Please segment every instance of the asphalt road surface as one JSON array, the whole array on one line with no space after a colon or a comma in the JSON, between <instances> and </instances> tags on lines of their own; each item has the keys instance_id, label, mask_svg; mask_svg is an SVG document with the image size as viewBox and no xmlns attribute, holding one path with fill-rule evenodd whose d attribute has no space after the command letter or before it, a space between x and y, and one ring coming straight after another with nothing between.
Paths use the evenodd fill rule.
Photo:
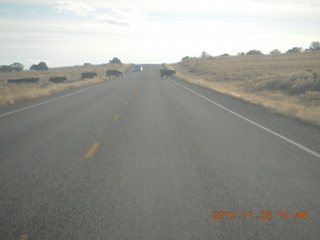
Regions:
<instances>
[{"instance_id":1,"label":"asphalt road surface","mask_svg":"<svg viewBox=\"0 0 320 240\"><path fill-rule=\"evenodd\" d=\"M144 65L144 72L131 72L119 79L112 79L100 84L70 90L50 96L13 105L0 109L0 155L1 161L0 184L0 240L49 240L148 239L255 239L320 239L320 128L267 111L259 107L177 79L160 79L158 75L161 65Z\"/></svg>"}]
</instances>

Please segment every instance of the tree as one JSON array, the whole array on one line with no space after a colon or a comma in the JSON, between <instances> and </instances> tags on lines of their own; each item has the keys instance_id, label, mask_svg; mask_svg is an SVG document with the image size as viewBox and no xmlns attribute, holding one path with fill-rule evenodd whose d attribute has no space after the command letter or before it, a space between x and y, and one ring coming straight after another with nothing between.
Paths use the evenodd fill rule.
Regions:
<instances>
[{"instance_id":1,"label":"tree","mask_svg":"<svg viewBox=\"0 0 320 240\"><path fill-rule=\"evenodd\" d=\"M250 51L245 54L248 55L263 55L263 53L261 51L257 50L250 50Z\"/></svg>"},{"instance_id":2,"label":"tree","mask_svg":"<svg viewBox=\"0 0 320 240\"><path fill-rule=\"evenodd\" d=\"M302 52L302 48L300 47L293 47L293 48L288 50L287 53L301 53Z\"/></svg>"},{"instance_id":3,"label":"tree","mask_svg":"<svg viewBox=\"0 0 320 240\"><path fill-rule=\"evenodd\" d=\"M109 63L121 63L120 59L119 59L116 57L115 57L111 60L109 60Z\"/></svg>"},{"instance_id":4,"label":"tree","mask_svg":"<svg viewBox=\"0 0 320 240\"><path fill-rule=\"evenodd\" d=\"M244 52L240 52L236 55L238 56L242 56L246 54Z\"/></svg>"},{"instance_id":5,"label":"tree","mask_svg":"<svg viewBox=\"0 0 320 240\"><path fill-rule=\"evenodd\" d=\"M274 49L274 50L269 53L273 55L281 54L281 51L277 49Z\"/></svg>"},{"instance_id":6,"label":"tree","mask_svg":"<svg viewBox=\"0 0 320 240\"><path fill-rule=\"evenodd\" d=\"M319 41L315 41L311 43L310 46L310 50L312 51L316 50L320 50L320 42Z\"/></svg>"},{"instance_id":7,"label":"tree","mask_svg":"<svg viewBox=\"0 0 320 240\"><path fill-rule=\"evenodd\" d=\"M10 66L6 65L2 65L0 68L0 71L3 72L11 72L12 70Z\"/></svg>"},{"instance_id":8,"label":"tree","mask_svg":"<svg viewBox=\"0 0 320 240\"><path fill-rule=\"evenodd\" d=\"M210 57L210 54L205 51L203 51L201 52L201 56L202 58L206 57Z\"/></svg>"},{"instance_id":9,"label":"tree","mask_svg":"<svg viewBox=\"0 0 320 240\"><path fill-rule=\"evenodd\" d=\"M182 61L186 60L190 58L189 56L186 56L182 58Z\"/></svg>"},{"instance_id":10,"label":"tree","mask_svg":"<svg viewBox=\"0 0 320 240\"><path fill-rule=\"evenodd\" d=\"M22 71L24 67L24 65L20 63L14 62L16 63L14 63L10 65L4 65L0 66L0 72L7 72L18 71Z\"/></svg>"},{"instance_id":11,"label":"tree","mask_svg":"<svg viewBox=\"0 0 320 240\"><path fill-rule=\"evenodd\" d=\"M33 64L30 68L30 70L36 70L38 71L47 70L49 69L46 64L45 62L41 62L37 65L38 64Z\"/></svg>"}]
</instances>

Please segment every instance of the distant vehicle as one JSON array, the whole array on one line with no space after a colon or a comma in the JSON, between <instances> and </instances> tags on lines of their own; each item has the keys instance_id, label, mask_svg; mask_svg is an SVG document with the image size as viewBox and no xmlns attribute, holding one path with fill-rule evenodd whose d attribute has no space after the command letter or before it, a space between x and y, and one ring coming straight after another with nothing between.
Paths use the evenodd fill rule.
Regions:
<instances>
[{"instance_id":1,"label":"distant vehicle","mask_svg":"<svg viewBox=\"0 0 320 240\"><path fill-rule=\"evenodd\" d=\"M134 65L133 70L135 72L139 72L143 71L143 67L140 65Z\"/></svg>"}]
</instances>

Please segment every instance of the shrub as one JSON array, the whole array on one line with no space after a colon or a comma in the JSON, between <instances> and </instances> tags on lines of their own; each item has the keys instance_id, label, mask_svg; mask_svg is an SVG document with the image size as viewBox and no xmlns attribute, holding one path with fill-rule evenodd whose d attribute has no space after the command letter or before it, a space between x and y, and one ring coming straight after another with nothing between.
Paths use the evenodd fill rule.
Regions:
<instances>
[{"instance_id":1,"label":"shrub","mask_svg":"<svg viewBox=\"0 0 320 240\"><path fill-rule=\"evenodd\" d=\"M186 56L182 58L182 61L186 60L190 58L189 56Z\"/></svg>"},{"instance_id":2,"label":"shrub","mask_svg":"<svg viewBox=\"0 0 320 240\"><path fill-rule=\"evenodd\" d=\"M201 56L202 58L206 57L210 57L210 54L205 51L203 51L201 52Z\"/></svg>"},{"instance_id":3,"label":"shrub","mask_svg":"<svg viewBox=\"0 0 320 240\"><path fill-rule=\"evenodd\" d=\"M247 52L247 55L263 55L263 53L261 51L257 50L249 50L251 51Z\"/></svg>"},{"instance_id":4,"label":"shrub","mask_svg":"<svg viewBox=\"0 0 320 240\"><path fill-rule=\"evenodd\" d=\"M301 53L302 52L302 48L300 47L293 47L293 48L288 50L287 53Z\"/></svg>"},{"instance_id":5,"label":"shrub","mask_svg":"<svg viewBox=\"0 0 320 240\"><path fill-rule=\"evenodd\" d=\"M121 63L120 59L119 59L116 57L115 57L111 60L109 60L109 63Z\"/></svg>"},{"instance_id":6,"label":"shrub","mask_svg":"<svg viewBox=\"0 0 320 240\"><path fill-rule=\"evenodd\" d=\"M318 50L320 50L320 42L319 41L315 41L311 43L310 48L311 51Z\"/></svg>"},{"instance_id":7,"label":"shrub","mask_svg":"<svg viewBox=\"0 0 320 240\"><path fill-rule=\"evenodd\" d=\"M41 62L37 65L38 64L33 64L30 68L30 70L36 70L38 71L47 70L49 69L46 64L45 62Z\"/></svg>"},{"instance_id":8,"label":"shrub","mask_svg":"<svg viewBox=\"0 0 320 240\"><path fill-rule=\"evenodd\" d=\"M274 50L269 53L273 55L281 54L281 51L277 49L274 49Z\"/></svg>"},{"instance_id":9,"label":"shrub","mask_svg":"<svg viewBox=\"0 0 320 240\"><path fill-rule=\"evenodd\" d=\"M0 66L0 72L7 72L18 71L22 71L24 67L24 65L20 63L16 63L18 62L14 63L10 65L4 65Z\"/></svg>"}]
</instances>

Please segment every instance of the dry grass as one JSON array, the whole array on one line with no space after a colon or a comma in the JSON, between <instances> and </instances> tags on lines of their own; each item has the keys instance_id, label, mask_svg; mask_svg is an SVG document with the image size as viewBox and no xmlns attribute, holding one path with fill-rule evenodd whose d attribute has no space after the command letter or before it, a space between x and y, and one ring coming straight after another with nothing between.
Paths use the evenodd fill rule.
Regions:
<instances>
[{"instance_id":1,"label":"dry grass","mask_svg":"<svg viewBox=\"0 0 320 240\"><path fill-rule=\"evenodd\" d=\"M72 88L84 86L105 81L106 77L106 69L117 69L121 71L127 70L132 65L128 64L104 64L102 65L91 65L57 68L53 68L46 71L42 71L28 70L20 72L0 73L0 107L30 99L48 95ZM11 83L7 83L7 79L32 78L40 78L38 83L27 83L21 84ZM60 76L66 76L68 80L63 83L56 84L48 81L50 77L58 77ZM81 80L81 72L96 72L97 76L93 79L87 79Z\"/></svg>"},{"instance_id":2,"label":"dry grass","mask_svg":"<svg viewBox=\"0 0 320 240\"><path fill-rule=\"evenodd\" d=\"M167 65L168 68L176 70L178 77L186 80L242 99L249 102L263 106L272 111L278 112L290 117L297 118L315 124L320 125L320 51L315 52L292 54L254 56L237 56L202 58L192 58L176 64Z\"/></svg>"}]
</instances>

